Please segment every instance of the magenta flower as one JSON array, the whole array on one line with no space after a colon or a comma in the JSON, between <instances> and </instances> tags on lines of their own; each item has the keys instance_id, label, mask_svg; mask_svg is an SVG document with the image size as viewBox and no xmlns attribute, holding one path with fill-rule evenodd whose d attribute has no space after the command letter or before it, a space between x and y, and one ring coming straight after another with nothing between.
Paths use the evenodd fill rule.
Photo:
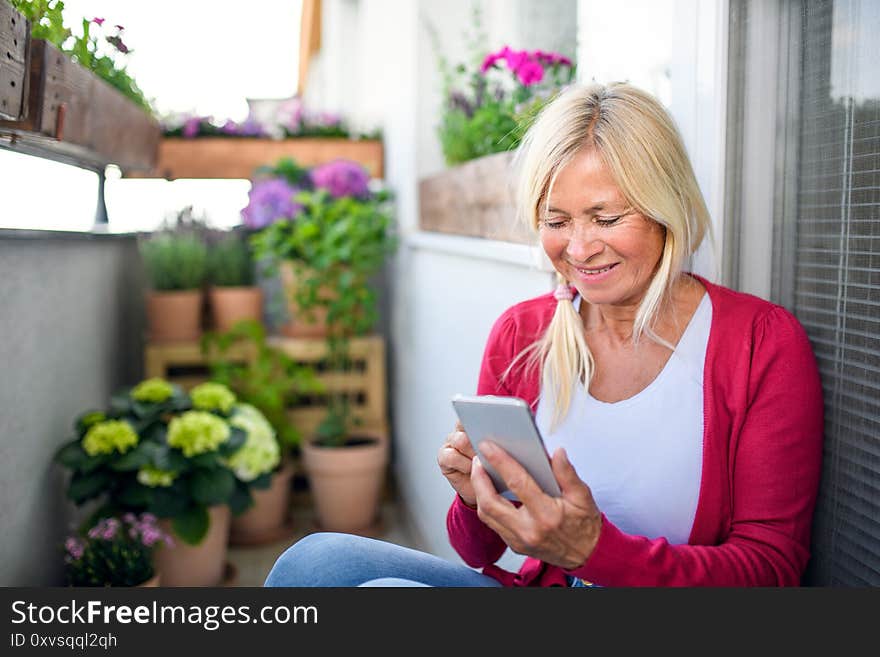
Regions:
<instances>
[{"instance_id":1,"label":"magenta flower","mask_svg":"<svg viewBox=\"0 0 880 657\"><path fill-rule=\"evenodd\" d=\"M98 26L102 26L106 19L102 18L96 17L94 18L93 18L91 22L92 22L98 25Z\"/></svg>"},{"instance_id":2,"label":"magenta flower","mask_svg":"<svg viewBox=\"0 0 880 657\"><path fill-rule=\"evenodd\" d=\"M517 77L524 86L528 86L539 83L543 80L544 71L543 67L538 63L532 60L525 60L515 71Z\"/></svg>"},{"instance_id":3,"label":"magenta flower","mask_svg":"<svg viewBox=\"0 0 880 657\"><path fill-rule=\"evenodd\" d=\"M241 212L243 223L251 229L260 229L280 219L294 219L302 210L302 206L294 201L293 197L299 190L291 185L284 178L273 178L254 182L249 193L249 203Z\"/></svg>"},{"instance_id":4,"label":"magenta flower","mask_svg":"<svg viewBox=\"0 0 880 657\"><path fill-rule=\"evenodd\" d=\"M347 196L361 198L368 196L369 173L361 164L347 160L340 159L315 167L310 173L311 180L316 188L326 189L332 197L339 198Z\"/></svg>"},{"instance_id":5,"label":"magenta flower","mask_svg":"<svg viewBox=\"0 0 880 657\"><path fill-rule=\"evenodd\" d=\"M118 31L124 31L125 28L121 25L116 24L115 27Z\"/></svg>"}]
</instances>

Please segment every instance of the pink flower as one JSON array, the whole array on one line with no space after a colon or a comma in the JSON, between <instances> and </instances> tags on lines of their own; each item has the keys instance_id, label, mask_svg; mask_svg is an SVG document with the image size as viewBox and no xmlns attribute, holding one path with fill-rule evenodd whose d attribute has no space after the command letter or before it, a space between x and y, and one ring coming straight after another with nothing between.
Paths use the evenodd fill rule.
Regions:
<instances>
[{"instance_id":1,"label":"pink flower","mask_svg":"<svg viewBox=\"0 0 880 657\"><path fill-rule=\"evenodd\" d=\"M117 24L115 27L118 31L123 31L125 28L122 26Z\"/></svg>"},{"instance_id":2,"label":"pink flower","mask_svg":"<svg viewBox=\"0 0 880 657\"><path fill-rule=\"evenodd\" d=\"M84 547L81 541L73 537L69 537L65 542L65 547L71 559L78 560L83 556L84 551Z\"/></svg>"},{"instance_id":3,"label":"pink flower","mask_svg":"<svg viewBox=\"0 0 880 657\"><path fill-rule=\"evenodd\" d=\"M539 83L543 79L544 71L543 67L538 63L532 60L525 60L515 71L517 77L524 86L528 86Z\"/></svg>"},{"instance_id":4,"label":"pink flower","mask_svg":"<svg viewBox=\"0 0 880 657\"><path fill-rule=\"evenodd\" d=\"M363 166L355 162L342 159L338 159L314 168L310 174L313 183L315 187L327 190L333 198L349 197L364 198L368 195L369 174Z\"/></svg>"},{"instance_id":5,"label":"pink flower","mask_svg":"<svg viewBox=\"0 0 880 657\"><path fill-rule=\"evenodd\" d=\"M98 25L98 26L102 26L106 19L102 18L96 17L94 18L93 18L91 22L92 22Z\"/></svg>"}]
</instances>

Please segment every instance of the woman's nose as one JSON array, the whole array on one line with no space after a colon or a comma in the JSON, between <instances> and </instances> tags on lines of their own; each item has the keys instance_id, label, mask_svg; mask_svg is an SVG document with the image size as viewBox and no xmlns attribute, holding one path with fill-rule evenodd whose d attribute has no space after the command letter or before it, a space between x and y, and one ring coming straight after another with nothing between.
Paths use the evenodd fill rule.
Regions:
<instances>
[{"instance_id":1,"label":"woman's nose","mask_svg":"<svg viewBox=\"0 0 880 657\"><path fill-rule=\"evenodd\" d=\"M565 250L569 259L574 262L586 262L591 258L601 253L604 248L604 242L601 241L590 228L576 228L572 233L569 239Z\"/></svg>"}]
</instances>

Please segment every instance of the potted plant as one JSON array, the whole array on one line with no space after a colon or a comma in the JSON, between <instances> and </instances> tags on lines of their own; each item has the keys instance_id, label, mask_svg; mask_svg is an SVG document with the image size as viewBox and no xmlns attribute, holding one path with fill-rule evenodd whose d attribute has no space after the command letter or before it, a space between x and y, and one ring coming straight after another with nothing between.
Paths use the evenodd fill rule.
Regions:
<instances>
[{"instance_id":1,"label":"potted plant","mask_svg":"<svg viewBox=\"0 0 880 657\"><path fill-rule=\"evenodd\" d=\"M93 500L103 503L96 513L102 515L126 512L148 512L158 517L164 529L174 537L174 546L164 548L157 556L164 586L197 586L218 584L224 576L226 548L231 510L245 507L249 502L248 486L236 478L229 461L247 440L247 432L232 421L237 401L235 395L224 386L215 383L196 386L189 394L161 379L153 378L112 396L109 411L91 411L77 418L75 437L59 449L55 459L73 472L66 493L77 506Z\"/></svg>"},{"instance_id":2,"label":"potted plant","mask_svg":"<svg viewBox=\"0 0 880 657\"><path fill-rule=\"evenodd\" d=\"M156 517L149 513L137 514L129 512L118 516L103 517L83 534L77 532L69 536L64 543L65 578L69 586L103 587L107 586L152 587L160 586L160 574L154 563L154 554L163 546L173 546L171 538L158 524Z\"/></svg>"},{"instance_id":3,"label":"potted plant","mask_svg":"<svg viewBox=\"0 0 880 657\"><path fill-rule=\"evenodd\" d=\"M207 262L209 289L209 300L213 329L220 331L228 331L238 322L244 320L262 321L263 295L261 288L255 283L255 267L249 243L244 235L239 231L233 231L212 244L208 248Z\"/></svg>"},{"instance_id":4,"label":"potted plant","mask_svg":"<svg viewBox=\"0 0 880 657\"><path fill-rule=\"evenodd\" d=\"M298 314L307 320L326 319L322 330L327 347L327 367L343 377L351 367L348 347L350 338L371 331L377 316L377 296L369 283L394 248L396 241L392 234L388 191L371 188L369 178L363 168L353 162L335 161L309 170L306 175L288 166L293 176L285 176L288 182L302 190L294 196L293 217L279 217L257 232L253 238L257 254L275 263L287 263L297 276L288 291L295 301ZM351 418L348 401L344 392L334 389L329 396L326 417L314 436L308 436L301 446L304 464L315 499L321 526L329 531L366 531L377 517L378 497L388 457L388 438L359 430ZM362 510L352 513L361 504Z\"/></svg>"},{"instance_id":5,"label":"potted plant","mask_svg":"<svg viewBox=\"0 0 880 657\"><path fill-rule=\"evenodd\" d=\"M258 410L265 419L265 424L243 418L245 425L255 425L253 433L249 433L248 444L252 441L251 434L259 434L259 440L254 439L253 454L247 444L235 458L234 470L239 478L251 482L253 504L234 516L231 525L230 542L235 545L251 545L274 541L291 531L289 515L291 487L301 434L288 420L288 409L300 395L321 392L323 387L310 366L302 365L267 343L264 327L260 323L244 321L224 333L209 332L202 338L202 348L210 363L212 380L223 383L235 392L241 402ZM228 355L233 345L246 348L249 354L243 362Z\"/></svg>"},{"instance_id":6,"label":"potted plant","mask_svg":"<svg viewBox=\"0 0 880 657\"><path fill-rule=\"evenodd\" d=\"M173 231L161 231L141 241L139 245L150 285L147 297L147 311L149 330L149 339L155 342L196 341L201 335L202 287L205 277L207 262L207 247L199 235L192 233L180 233Z\"/></svg>"}]
</instances>

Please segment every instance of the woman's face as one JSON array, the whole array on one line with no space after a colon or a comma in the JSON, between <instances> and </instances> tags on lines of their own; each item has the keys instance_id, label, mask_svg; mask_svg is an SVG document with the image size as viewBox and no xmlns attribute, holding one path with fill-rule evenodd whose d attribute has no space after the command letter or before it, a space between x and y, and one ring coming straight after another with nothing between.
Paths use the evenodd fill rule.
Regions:
<instances>
[{"instance_id":1,"label":"woman's face","mask_svg":"<svg viewBox=\"0 0 880 657\"><path fill-rule=\"evenodd\" d=\"M638 305L647 290L660 259L664 245L665 233L663 227L630 208L600 157L591 149L581 149L560 172L550 193L549 202L542 204L539 215L539 229L542 246L556 269L575 287L583 298L591 304L604 304L612 306Z\"/></svg>"}]
</instances>

